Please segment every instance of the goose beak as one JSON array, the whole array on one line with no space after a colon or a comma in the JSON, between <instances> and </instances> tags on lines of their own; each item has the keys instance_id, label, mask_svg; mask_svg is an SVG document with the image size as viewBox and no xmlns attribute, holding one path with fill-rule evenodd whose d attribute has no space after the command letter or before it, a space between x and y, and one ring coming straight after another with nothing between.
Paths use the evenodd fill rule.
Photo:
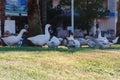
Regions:
<instances>
[{"instance_id":1,"label":"goose beak","mask_svg":"<svg viewBox=\"0 0 120 80\"><path fill-rule=\"evenodd\" d=\"M27 29L25 33L28 33L28 31Z\"/></svg>"},{"instance_id":2,"label":"goose beak","mask_svg":"<svg viewBox=\"0 0 120 80\"><path fill-rule=\"evenodd\" d=\"M28 33L28 30L25 32Z\"/></svg>"}]
</instances>

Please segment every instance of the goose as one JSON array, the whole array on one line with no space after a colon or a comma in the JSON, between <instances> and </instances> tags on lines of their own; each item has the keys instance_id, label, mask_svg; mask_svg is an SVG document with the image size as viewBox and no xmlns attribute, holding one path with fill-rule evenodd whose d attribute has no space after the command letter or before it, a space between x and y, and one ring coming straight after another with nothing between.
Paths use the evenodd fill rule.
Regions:
<instances>
[{"instance_id":1,"label":"goose","mask_svg":"<svg viewBox=\"0 0 120 80\"><path fill-rule=\"evenodd\" d=\"M75 48L79 48L81 44L80 43L77 39L74 39L74 44Z\"/></svg>"},{"instance_id":2,"label":"goose","mask_svg":"<svg viewBox=\"0 0 120 80\"><path fill-rule=\"evenodd\" d=\"M86 36L86 38L91 40L94 41L99 48L100 49L105 49L109 48L112 44L112 43L104 41L105 40L96 39L92 37L88 36Z\"/></svg>"},{"instance_id":3,"label":"goose","mask_svg":"<svg viewBox=\"0 0 120 80\"><path fill-rule=\"evenodd\" d=\"M109 48L112 44L113 43L107 42L107 43L103 41L94 40L100 49L105 49Z\"/></svg>"},{"instance_id":4,"label":"goose","mask_svg":"<svg viewBox=\"0 0 120 80\"><path fill-rule=\"evenodd\" d=\"M80 46L80 42L79 41L75 39L76 40L69 40L67 46L69 48L79 48Z\"/></svg>"},{"instance_id":5,"label":"goose","mask_svg":"<svg viewBox=\"0 0 120 80\"><path fill-rule=\"evenodd\" d=\"M68 41L67 37L62 38L60 37L58 38L60 42L61 47L62 46L67 46L68 42Z\"/></svg>"},{"instance_id":6,"label":"goose","mask_svg":"<svg viewBox=\"0 0 120 80\"><path fill-rule=\"evenodd\" d=\"M67 37L68 42L67 47L70 48L76 48L80 47L80 42L76 39L74 39L73 34L72 32L70 35L70 37Z\"/></svg>"},{"instance_id":7,"label":"goose","mask_svg":"<svg viewBox=\"0 0 120 80\"><path fill-rule=\"evenodd\" d=\"M96 43L93 41L89 39L87 39L87 45L92 48L96 46Z\"/></svg>"},{"instance_id":8,"label":"goose","mask_svg":"<svg viewBox=\"0 0 120 80\"><path fill-rule=\"evenodd\" d=\"M42 46L48 42L50 38L50 34L48 30L51 25L50 24L46 24L45 27L45 34L35 35L37 36L26 38L30 41L35 45Z\"/></svg>"},{"instance_id":9,"label":"goose","mask_svg":"<svg viewBox=\"0 0 120 80\"><path fill-rule=\"evenodd\" d=\"M50 41L48 41L47 45L49 46L47 47L53 48L57 48L61 43L59 39L55 36L53 36Z\"/></svg>"},{"instance_id":10,"label":"goose","mask_svg":"<svg viewBox=\"0 0 120 80\"><path fill-rule=\"evenodd\" d=\"M69 40L66 46L66 47L71 48L75 48L75 45L74 40Z\"/></svg>"},{"instance_id":11,"label":"goose","mask_svg":"<svg viewBox=\"0 0 120 80\"><path fill-rule=\"evenodd\" d=\"M110 41L105 37L106 36L102 37L101 32L101 31L102 30L98 29L98 39L100 40L102 40L107 43ZM111 41L113 44L117 43L117 42L119 38L120 37L116 37L115 39Z\"/></svg>"},{"instance_id":12,"label":"goose","mask_svg":"<svg viewBox=\"0 0 120 80\"><path fill-rule=\"evenodd\" d=\"M84 38L77 38L77 39L80 43L81 47L83 45L87 45L87 40Z\"/></svg>"},{"instance_id":13,"label":"goose","mask_svg":"<svg viewBox=\"0 0 120 80\"><path fill-rule=\"evenodd\" d=\"M104 37L102 37L101 29L98 29L98 37L99 39Z\"/></svg>"},{"instance_id":14,"label":"goose","mask_svg":"<svg viewBox=\"0 0 120 80\"><path fill-rule=\"evenodd\" d=\"M118 42L119 37L117 37L113 40L112 41L113 45L114 44Z\"/></svg>"},{"instance_id":15,"label":"goose","mask_svg":"<svg viewBox=\"0 0 120 80\"><path fill-rule=\"evenodd\" d=\"M18 35L16 36L13 35L6 37L1 38L2 41L8 46L12 46L22 40L22 36L25 31L26 33L26 29L22 29Z\"/></svg>"},{"instance_id":16,"label":"goose","mask_svg":"<svg viewBox=\"0 0 120 80\"><path fill-rule=\"evenodd\" d=\"M67 45L68 48L72 48L75 47L74 39L73 34L72 32L71 32L69 37L66 37L68 42Z\"/></svg>"},{"instance_id":17,"label":"goose","mask_svg":"<svg viewBox=\"0 0 120 80\"><path fill-rule=\"evenodd\" d=\"M106 38L108 37L103 36L105 37L102 37L101 30L102 29L98 29L98 40L104 41L104 42L108 43L110 41Z\"/></svg>"},{"instance_id":18,"label":"goose","mask_svg":"<svg viewBox=\"0 0 120 80\"><path fill-rule=\"evenodd\" d=\"M58 38L60 42L60 46L62 44L63 38Z\"/></svg>"}]
</instances>

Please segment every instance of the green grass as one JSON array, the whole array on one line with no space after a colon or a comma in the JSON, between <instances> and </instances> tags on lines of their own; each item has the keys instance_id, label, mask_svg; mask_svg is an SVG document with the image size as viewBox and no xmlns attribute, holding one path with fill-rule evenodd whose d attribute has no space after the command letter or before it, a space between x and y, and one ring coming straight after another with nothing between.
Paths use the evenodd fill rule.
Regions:
<instances>
[{"instance_id":1,"label":"green grass","mask_svg":"<svg viewBox=\"0 0 120 80\"><path fill-rule=\"evenodd\" d=\"M46 47L42 48L38 47L0 47L0 80L120 80L120 45L113 45L110 49L104 50L100 50L97 48L91 49L93 48L88 48L86 45L84 48L72 49L68 49L64 47L60 47L57 49L51 49Z\"/></svg>"}]
</instances>

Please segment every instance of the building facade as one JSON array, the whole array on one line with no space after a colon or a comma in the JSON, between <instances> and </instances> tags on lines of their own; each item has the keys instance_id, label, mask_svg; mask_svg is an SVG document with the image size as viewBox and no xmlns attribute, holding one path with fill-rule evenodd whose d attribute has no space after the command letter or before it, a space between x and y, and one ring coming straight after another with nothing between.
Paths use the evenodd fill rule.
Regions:
<instances>
[{"instance_id":1,"label":"building facade","mask_svg":"<svg viewBox=\"0 0 120 80\"><path fill-rule=\"evenodd\" d=\"M14 19L15 21L15 26L13 30L15 30L14 34L15 33L16 33L17 28L15 27L21 28L19 27L22 26L26 23L27 23L27 0L0 0L0 36L6 31L5 28L5 21L9 15L13 21ZM104 7L110 10L110 14L104 18L102 18L98 19L99 23L99 25L100 29L104 32L111 31L115 32L112 34L116 35L116 30L118 17L117 4L119 0L105 0L105 3L103 5ZM61 0L52 0L52 4L54 9L57 5L59 5L60 1ZM96 26L96 22L95 21L95 25L94 27ZM9 10L12 10L10 13ZM20 25L20 23L21 23L23 25ZM12 29L11 27L8 29ZM9 2L12 1L14 2ZM17 8L20 7L19 9ZM26 22L24 23L21 22Z\"/></svg>"},{"instance_id":2,"label":"building facade","mask_svg":"<svg viewBox=\"0 0 120 80\"><path fill-rule=\"evenodd\" d=\"M97 21L99 24L99 28L100 28L103 33L104 31L105 36L109 37L114 36L116 35L117 29L116 31L117 27L118 15L118 4L119 0L104 0L103 8L104 6L104 8L109 10L110 11L109 15L103 18L96 19L98 20L96 21L95 19L94 25L91 31L92 31L91 34L92 32L95 36L96 32L96 30L93 30L97 27L96 26ZM53 0L53 5L59 5L57 4L61 1L59 0Z\"/></svg>"},{"instance_id":3,"label":"building facade","mask_svg":"<svg viewBox=\"0 0 120 80\"><path fill-rule=\"evenodd\" d=\"M110 9L110 14L104 18L99 19L99 21L100 29L105 32L107 32L108 30L108 32L112 31L111 34L113 31L113 35L116 35L116 30L118 18L118 10L117 12L118 8L117 10L118 6L118 1L120 0L106 0L104 5L109 11ZM105 35L109 37L111 35Z\"/></svg>"},{"instance_id":4,"label":"building facade","mask_svg":"<svg viewBox=\"0 0 120 80\"><path fill-rule=\"evenodd\" d=\"M27 0L0 0L0 36L1 36L5 33L3 32L9 31L11 33L15 34L20 31L18 30L23 27L20 27L27 23Z\"/></svg>"}]
</instances>

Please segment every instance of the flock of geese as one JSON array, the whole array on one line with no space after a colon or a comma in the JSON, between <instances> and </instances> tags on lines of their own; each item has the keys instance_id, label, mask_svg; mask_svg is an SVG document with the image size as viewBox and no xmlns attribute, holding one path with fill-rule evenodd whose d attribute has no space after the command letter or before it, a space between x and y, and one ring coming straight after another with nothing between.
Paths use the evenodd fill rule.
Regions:
<instances>
[{"instance_id":1,"label":"flock of geese","mask_svg":"<svg viewBox=\"0 0 120 80\"><path fill-rule=\"evenodd\" d=\"M68 47L69 48L78 48L82 46L83 45L88 45L90 47L94 47L98 46L100 49L104 49L108 48L113 44L117 43L117 42L119 38L120 37L116 37L114 40L113 39L111 43L106 37L102 37L100 29L98 33L98 38L95 38L91 36L87 36L84 38L74 38L73 32L72 34L71 32L69 37L62 38L58 38L55 36L53 34L52 38L51 35L49 31L50 26L51 26L50 24L46 24L45 27L45 34L40 34L32 37L28 37L27 40L28 40L34 44L34 45L38 46L42 46L46 45L50 48L56 48L61 45L64 46ZM0 41L2 45L4 44L8 46L13 46L17 43L19 43L22 39L23 41L22 37L23 33L24 33L28 30L24 29L22 29L18 35L17 36L13 35L6 37L2 37L0 40L2 41Z\"/></svg>"}]
</instances>

